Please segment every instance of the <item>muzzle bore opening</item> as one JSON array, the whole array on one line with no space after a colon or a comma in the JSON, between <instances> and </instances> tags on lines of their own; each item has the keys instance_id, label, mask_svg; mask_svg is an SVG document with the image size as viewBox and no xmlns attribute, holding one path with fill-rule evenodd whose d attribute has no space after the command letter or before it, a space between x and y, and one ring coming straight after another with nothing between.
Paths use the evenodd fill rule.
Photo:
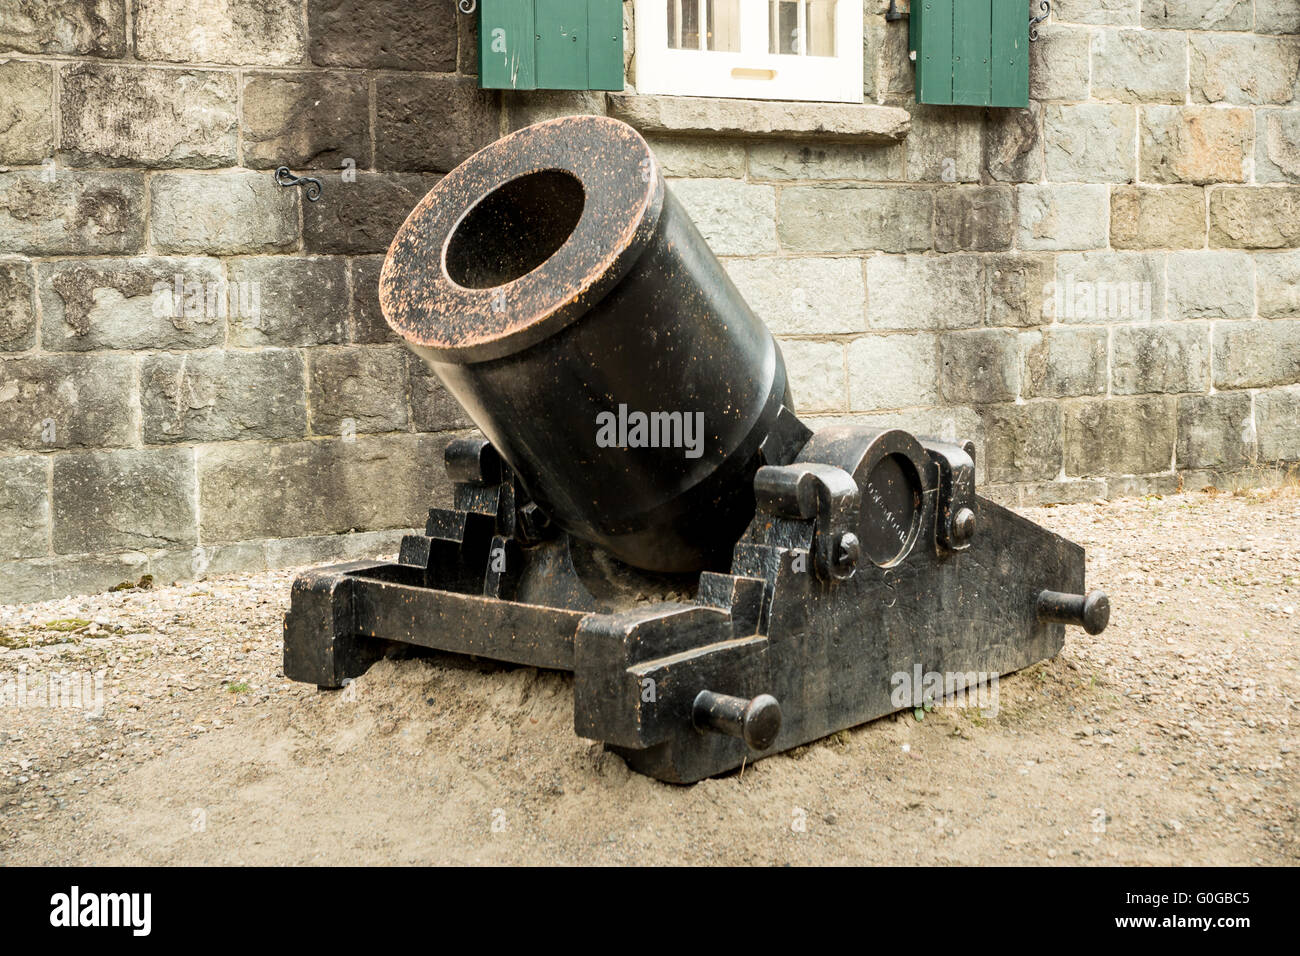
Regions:
<instances>
[{"instance_id":1,"label":"muzzle bore opening","mask_svg":"<svg viewBox=\"0 0 1300 956\"><path fill-rule=\"evenodd\" d=\"M469 210L453 230L446 247L444 269L452 281L465 288L482 289L504 285L533 271L558 251L572 234L580 219L585 205L585 192L579 179L567 171L552 169L531 173L512 180L492 191Z\"/></svg>"}]
</instances>

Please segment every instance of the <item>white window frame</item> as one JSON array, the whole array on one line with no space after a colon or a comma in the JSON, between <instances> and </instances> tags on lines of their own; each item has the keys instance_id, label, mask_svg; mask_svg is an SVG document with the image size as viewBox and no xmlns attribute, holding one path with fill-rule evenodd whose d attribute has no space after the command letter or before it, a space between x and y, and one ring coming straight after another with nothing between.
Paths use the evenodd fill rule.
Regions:
<instances>
[{"instance_id":1,"label":"white window frame","mask_svg":"<svg viewBox=\"0 0 1300 956\"><path fill-rule=\"evenodd\" d=\"M860 0L837 0L834 57L769 53L769 0L740 0L740 52L673 49L668 46L667 0L634 0L634 28L635 42L634 81L638 93L695 96L858 103L863 102L863 5ZM701 0L701 32L705 21Z\"/></svg>"}]
</instances>

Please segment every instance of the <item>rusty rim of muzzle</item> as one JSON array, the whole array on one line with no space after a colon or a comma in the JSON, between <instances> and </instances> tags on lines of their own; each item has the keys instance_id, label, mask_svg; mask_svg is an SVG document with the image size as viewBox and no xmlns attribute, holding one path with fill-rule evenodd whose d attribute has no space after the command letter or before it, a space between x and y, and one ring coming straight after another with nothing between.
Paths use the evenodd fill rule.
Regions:
<instances>
[{"instance_id":1,"label":"rusty rim of muzzle","mask_svg":"<svg viewBox=\"0 0 1300 956\"><path fill-rule=\"evenodd\" d=\"M664 187L656 159L643 138L631 126L604 116L572 116L542 122L510 134L480 150L438 182L415 207L393 239L381 272L378 296L388 324L411 344L432 351L436 360L465 363L501 358L537 343L576 320L624 276L648 244L662 210Z\"/></svg>"}]
</instances>

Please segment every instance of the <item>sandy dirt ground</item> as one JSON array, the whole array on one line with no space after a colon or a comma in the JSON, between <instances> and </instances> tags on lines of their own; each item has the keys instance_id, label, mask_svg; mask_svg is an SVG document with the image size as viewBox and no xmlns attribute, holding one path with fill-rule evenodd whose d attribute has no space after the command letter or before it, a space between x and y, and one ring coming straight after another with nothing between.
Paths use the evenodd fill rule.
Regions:
<instances>
[{"instance_id":1,"label":"sandy dirt ground","mask_svg":"<svg viewBox=\"0 0 1300 956\"><path fill-rule=\"evenodd\" d=\"M1097 638L1071 628L1061 656L1000 680L996 715L954 706L887 718L691 787L670 786L633 774L620 759L572 733L571 679L567 675L442 656L383 661L345 692L324 693L282 678L280 629L292 573L274 572L0 609L0 762L0 862L11 864L512 864L829 863L956 864L1300 864L1300 779L1296 757L1300 662L1300 496L1293 490L1247 495L1194 494L1023 511L1089 548L1089 586L1107 589L1115 606L1110 628ZM39 691L50 674L84 678L89 691L102 671L102 714L88 692L81 708L40 706ZM28 687L24 702L14 696L20 674Z\"/></svg>"}]
</instances>

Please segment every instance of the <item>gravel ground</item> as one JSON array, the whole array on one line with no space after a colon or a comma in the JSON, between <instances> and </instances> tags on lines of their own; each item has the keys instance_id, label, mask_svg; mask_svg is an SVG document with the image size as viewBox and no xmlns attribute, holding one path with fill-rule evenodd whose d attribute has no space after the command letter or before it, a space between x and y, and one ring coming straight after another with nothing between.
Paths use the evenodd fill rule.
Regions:
<instances>
[{"instance_id":1,"label":"gravel ground","mask_svg":"<svg viewBox=\"0 0 1300 956\"><path fill-rule=\"evenodd\" d=\"M1022 511L1025 515L1089 548L1089 586L1108 590L1114 607L1110 629L1095 638L1071 628L1061 656L1002 679L996 717L953 707L883 719L693 787L671 787L630 773L620 759L572 735L571 682L567 675L439 656L381 662L347 692L328 694L286 681L280 673L281 625L293 572L284 571L0 608L0 709L0 863L834 863L1295 864L1300 861L1296 720L1300 685L1300 494L1291 489L1233 495L1190 494ZM32 705L50 674L81 678L83 708ZM26 706L15 706L19 679L28 684Z\"/></svg>"}]
</instances>

